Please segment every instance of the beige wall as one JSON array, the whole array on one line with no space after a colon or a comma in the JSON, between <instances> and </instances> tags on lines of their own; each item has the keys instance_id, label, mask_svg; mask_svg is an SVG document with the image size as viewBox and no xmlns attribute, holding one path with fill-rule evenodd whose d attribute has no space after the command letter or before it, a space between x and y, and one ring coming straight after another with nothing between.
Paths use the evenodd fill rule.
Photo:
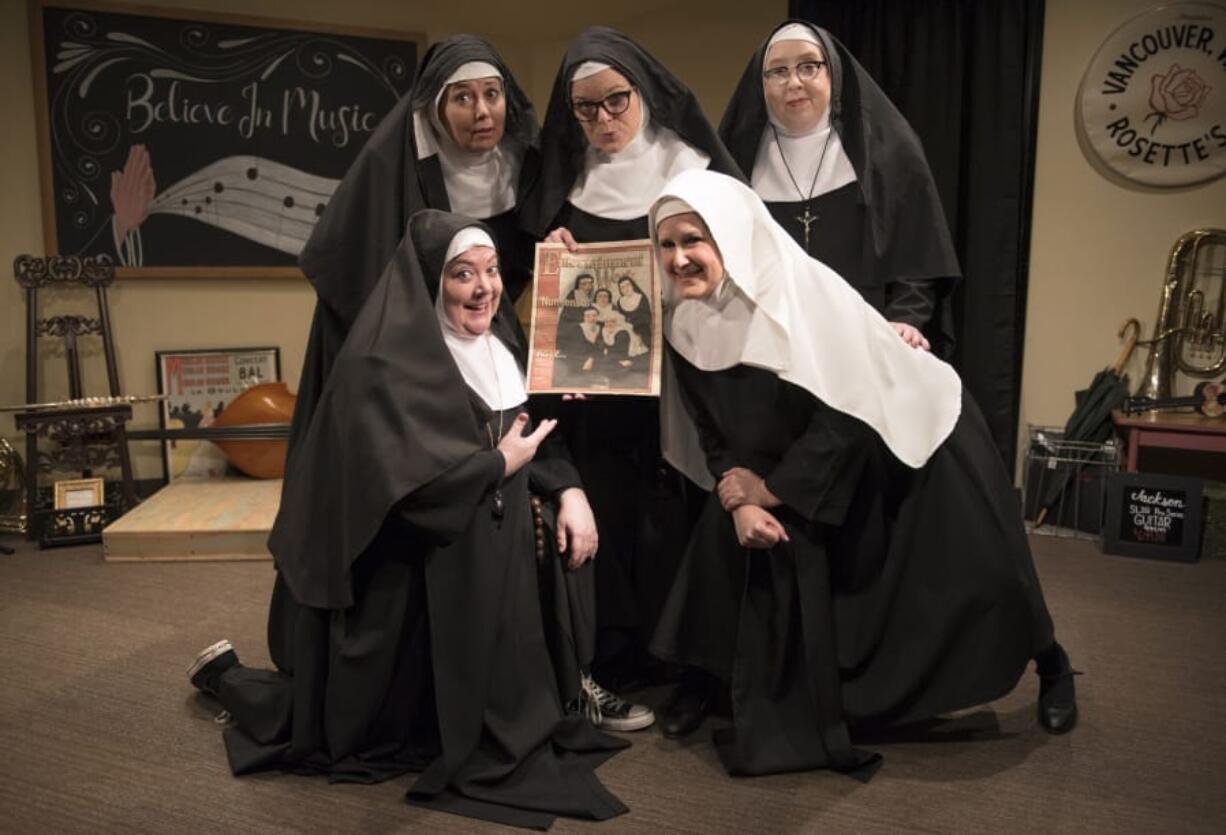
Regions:
<instances>
[{"instance_id":1,"label":"beige wall","mask_svg":"<svg viewBox=\"0 0 1226 835\"><path fill-rule=\"evenodd\" d=\"M136 394L156 391L153 353L158 349L255 345L280 345L284 378L296 388L314 296L302 280L187 280L132 279L118 282L110 294L123 391ZM213 0L142 0L148 6L192 8L365 27L424 30L431 41L462 30L484 35L495 43L542 115L566 42L583 27L596 21L591 6L554 0L518 3L501 0L468 0L462 3L409 3L398 0ZM0 132L0 180L6 188L0 205L0 375L0 404L24 401L24 300L7 270L18 253L43 254L38 167L26 4L17 0L0 0L0 100L4 103L5 129ZM657 55L695 90L709 115L717 120L750 52L787 10L783 0L754 4L714 0L705 3L633 0L616 4L614 14L599 21L621 28ZM162 471L154 443L136 445L138 476L154 477ZM11 416L0 413L0 435L18 442ZM137 411L136 425L155 426L157 413L150 406ZM62 359L48 356L44 365L58 382Z\"/></svg>"},{"instance_id":2,"label":"beige wall","mask_svg":"<svg viewBox=\"0 0 1226 835\"><path fill-rule=\"evenodd\" d=\"M1150 335L1158 305L1161 280L1170 249L1180 234L1200 226L1226 227L1226 178L1190 189L1160 191L1123 186L1094 171L1078 145L1073 121L1080 77L1100 44L1121 22L1155 4L1147 0L1079 0L1075 2L1048 2L1044 41L1034 213L1022 397L1022 432L1026 423L1063 424L1071 408L1075 389L1086 384L1096 371L1112 363L1118 352L1116 329L1127 316L1140 318L1146 338ZM1136 351L1128 368L1135 385L1143 369L1144 350Z\"/></svg>"},{"instance_id":3,"label":"beige wall","mask_svg":"<svg viewBox=\"0 0 1226 835\"><path fill-rule=\"evenodd\" d=\"M1147 0L1083 0L1047 3L1021 423L1063 423L1074 390L1116 355L1115 327L1126 316L1139 316L1149 330L1156 307L1159 279L1170 246L1182 232L1200 225L1226 226L1226 180L1182 192L1157 193L1131 189L1105 179L1082 157L1073 126L1074 100L1081 73L1106 34L1127 17L1150 4ZM282 347L285 380L297 381L313 297L305 282L269 280L141 280L120 281L112 296L124 391L134 393L155 391L153 354L156 349L228 345L275 344ZM462 4L410 4L393 0L218 0L210 3L161 0L155 6L200 8L389 29L419 28L433 39L458 31L472 31L492 38L542 112L566 41L593 19L591 7L560 0L514 3L470 0ZM750 51L786 10L786 3L747 4L732 0L631 1L617 4L614 16L603 19L637 38L694 88L711 118L717 119ZM0 1L0 101L4 103L5 129L0 132L0 168L7 198L0 202L0 263L7 265L15 254L43 252L26 3ZM24 303L13 282L0 275L0 403L18 402L24 395ZM155 453L141 455L140 474L150 477L160 471ZM0 414L0 435L16 440L10 416ZM141 424L154 425L152 409L138 413ZM1140 353L1131 368L1139 374Z\"/></svg>"}]
</instances>

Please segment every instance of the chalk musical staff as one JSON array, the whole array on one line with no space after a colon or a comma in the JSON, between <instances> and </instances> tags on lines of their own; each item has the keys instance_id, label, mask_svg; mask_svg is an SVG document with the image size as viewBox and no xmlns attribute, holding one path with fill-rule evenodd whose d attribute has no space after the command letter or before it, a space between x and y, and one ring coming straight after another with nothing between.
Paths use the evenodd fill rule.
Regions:
<instances>
[{"instance_id":1,"label":"chalk musical staff","mask_svg":"<svg viewBox=\"0 0 1226 835\"><path fill-rule=\"evenodd\" d=\"M172 214L209 224L292 255L300 252L339 181L314 175L265 158L244 155L223 158L174 183L157 196L150 206L150 214Z\"/></svg>"}]
</instances>

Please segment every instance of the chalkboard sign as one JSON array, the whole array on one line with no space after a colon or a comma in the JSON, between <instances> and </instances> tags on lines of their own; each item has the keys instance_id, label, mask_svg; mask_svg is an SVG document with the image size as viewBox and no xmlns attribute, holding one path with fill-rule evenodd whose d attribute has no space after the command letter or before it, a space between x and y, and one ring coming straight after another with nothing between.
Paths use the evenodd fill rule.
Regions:
<instances>
[{"instance_id":1,"label":"chalkboard sign","mask_svg":"<svg viewBox=\"0 0 1226 835\"><path fill-rule=\"evenodd\" d=\"M32 7L31 21L38 101L45 237L48 253L111 256L120 267L119 276L297 276L296 258L342 176L375 127L410 87L425 37L419 34L364 31L205 13L74 2L64 6L47 1Z\"/></svg>"},{"instance_id":2,"label":"chalkboard sign","mask_svg":"<svg viewBox=\"0 0 1226 835\"><path fill-rule=\"evenodd\" d=\"M1164 475L1129 473L1113 473L1109 476L1107 499L1107 518L1103 547L1105 553L1185 561L1198 560L1201 536L1202 495L1203 482L1199 479Z\"/></svg>"}]
</instances>

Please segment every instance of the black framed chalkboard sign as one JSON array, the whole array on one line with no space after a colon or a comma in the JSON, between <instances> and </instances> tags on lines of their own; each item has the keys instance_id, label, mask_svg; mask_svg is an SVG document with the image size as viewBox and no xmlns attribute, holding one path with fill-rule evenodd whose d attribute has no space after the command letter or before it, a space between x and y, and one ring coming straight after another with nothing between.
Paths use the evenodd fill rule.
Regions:
<instances>
[{"instance_id":1,"label":"black framed chalkboard sign","mask_svg":"<svg viewBox=\"0 0 1226 835\"><path fill-rule=\"evenodd\" d=\"M51 253L110 256L122 277L300 277L296 258L338 182L375 127L409 89L425 42L425 35L76 0L31 0L30 17L38 118L45 246Z\"/></svg>"},{"instance_id":2,"label":"black framed chalkboard sign","mask_svg":"<svg viewBox=\"0 0 1226 835\"><path fill-rule=\"evenodd\" d=\"M1103 545L1104 553L1192 562L1198 559L1200 551L1203 483L1201 479L1157 474L1131 473L1110 473L1107 487L1107 514Z\"/></svg>"}]
</instances>

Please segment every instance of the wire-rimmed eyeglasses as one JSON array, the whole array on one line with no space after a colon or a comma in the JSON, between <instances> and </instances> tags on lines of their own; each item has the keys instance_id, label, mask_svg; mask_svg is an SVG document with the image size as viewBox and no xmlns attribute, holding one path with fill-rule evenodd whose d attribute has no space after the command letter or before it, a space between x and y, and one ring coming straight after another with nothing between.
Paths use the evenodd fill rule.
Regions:
<instances>
[{"instance_id":1,"label":"wire-rimmed eyeglasses","mask_svg":"<svg viewBox=\"0 0 1226 835\"><path fill-rule=\"evenodd\" d=\"M781 86L787 83L793 71L801 82L807 82L815 79L827 62L823 60L801 62L793 67L787 66L775 67L763 72L763 77L766 82Z\"/></svg>"},{"instance_id":2,"label":"wire-rimmed eyeglasses","mask_svg":"<svg viewBox=\"0 0 1226 835\"><path fill-rule=\"evenodd\" d=\"M631 89L613 92L596 101L576 100L571 103L572 111L578 120L587 122L596 121L601 108L612 117L622 114L629 108L631 97L635 90Z\"/></svg>"}]
</instances>

